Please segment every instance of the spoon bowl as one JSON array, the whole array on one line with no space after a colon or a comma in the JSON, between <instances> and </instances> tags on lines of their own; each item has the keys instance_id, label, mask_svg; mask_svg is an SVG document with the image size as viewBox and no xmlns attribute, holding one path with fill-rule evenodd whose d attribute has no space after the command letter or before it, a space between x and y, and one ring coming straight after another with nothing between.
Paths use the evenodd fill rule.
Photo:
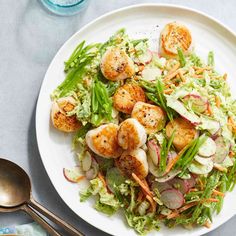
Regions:
<instances>
[{"instance_id":1,"label":"spoon bowl","mask_svg":"<svg viewBox=\"0 0 236 236\"><path fill-rule=\"evenodd\" d=\"M20 167L14 163L4 159L0 159L0 206L3 207L15 207L23 204L29 200L30 199L31 187L30 179L29 178L25 171Z\"/></svg>"}]
</instances>

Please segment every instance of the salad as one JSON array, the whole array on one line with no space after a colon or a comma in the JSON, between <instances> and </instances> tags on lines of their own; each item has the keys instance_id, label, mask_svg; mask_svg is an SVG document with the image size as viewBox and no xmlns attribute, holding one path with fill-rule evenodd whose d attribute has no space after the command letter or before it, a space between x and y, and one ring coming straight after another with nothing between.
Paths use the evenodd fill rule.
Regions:
<instances>
[{"instance_id":1,"label":"salad","mask_svg":"<svg viewBox=\"0 0 236 236\"><path fill-rule=\"evenodd\" d=\"M176 22L171 22L164 27L160 36L158 51L150 50L148 38L131 39L124 29L120 29L107 42L86 45L85 40L79 44L65 64L65 79L51 94L52 101L51 120L54 127L60 131L73 133L72 147L77 156L76 168L64 170L64 175L70 182L77 183L83 179L89 180L89 187L80 192L80 201L83 202L92 196L96 198L95 209L110 216L121 209L129 226L140 234L145 234L152 230L159 230L161 222L170 228L179 225L189 229L198 225L210 228L214 214L220 214L225 194L234 188L236 181L236 147L235 143L236 131L236 101L232 98L227 80L227 74L221 75L214 69L214 54L210 50L206 62L197 56L192 45L191 31L185 26Z\"/></svg>"}]
</instances>

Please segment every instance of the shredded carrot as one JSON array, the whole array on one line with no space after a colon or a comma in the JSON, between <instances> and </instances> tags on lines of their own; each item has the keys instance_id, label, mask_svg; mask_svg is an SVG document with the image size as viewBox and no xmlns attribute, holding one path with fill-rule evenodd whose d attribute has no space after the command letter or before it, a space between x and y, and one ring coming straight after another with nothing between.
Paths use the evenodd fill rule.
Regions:
<instances>
[{"instance_id":1,"label":"shredded carrot","mask_svg":"<svg viewBox=\"0 0 236 236\"><path fill-rule=\"evenodd\" d=\"M169 88L167 89L166 90L165 88L164 93L169 95L170 94L173 92L173 89Z\"/></svg>"},{"instance_id":2,"label":"shredded carrot","mask_svg":"<svg viewBox=\"0 0 236 236\"><path fill-rule=\"evenodd\" d=\"M227 168L223 167L220 165L216 163L214 163L214 168L222 172L227 172Z\"/></svg>"},{"instance_id":3,"label":"shredded carrot","mask_svg":"<svg viewBox=\"0 0 236 236\"><path fill-rule=\"evenodd\" d=\"M102 182L105 187L107 186L104 176L100 173L102 172L99 172L98 175L98 177Z\"/></svg>"},{"instance_id":4,"label":"shredded carrot","mask_svg":"<svg viewBox=\"0 0 236 236\"><path fill-rule=\"evenodd\" d=\"M164 78L164 82L165 82L172 79L173 78L178 74L178 70L175 71L171 73L168 73L166 77Z\"/></svg>"},{"instance_id":5,"label":"shredded carrot","mask_svg":"<svg viewBox=\"0 0 236 236\"><path fill-rule=\"evenodd\" d=\"M216 107L217 106L219 108L221 104L221 101L219 97L217 96L215 96Z\"/></svg>"},{"instance_id":6,"label":"shredded carrot","mask_svg":"<svg viewBox=\"0 0 236 236\"><path fill-rule=\"evenodd\" d=\"M213 192L214 195L216 195L224 197L226 195L222 192L218 191L214 189Z\"/></svg>"},{"instance_id":7,"label":"shredded carrot","mask_svg":"<svg viewBox=\"0 0 236 236\"><path fill-rule=\"evenodd\" d=\"M172 74L174 72L178 69L179 69L180 65L180 62L177 62L171 69L168 74Z\"/></svg>"},{"instance_id":8,"label":"shredded carrot","mask_svg":"<svg viewBox=\"0 0 236 236\"><path fill-rule=\"evenodd\" d=\"M143 65L139 65L138 68L141 73L144 69L146 67Z\"/></svg>"},{"instance_id":9,"label":"shredded carrot","mask_svg":"<svg viewBox=\"0 0 236 236\"><path fill-rule=\"evenodd\" d=\"M204 224L205 227L210 228L211 228L211 222L210 224L207 220Z\"/></svg>"},{"instance_id":10,"label":"shredded carrot","mask_svg":"<svg viewBox=\"0 0 236 236\"><path fill-rule=\"evenodd\" d=\"M211 198L207 198L209 199L203 199L202 202L219 202L219 199Z\"/></svg>"},{"instance_id":11,"label":"shredded carrot","mask_svg":"<svg viewBox=\"0 0 236 236\"><path fill-rule=\"evenodd\" d=\"M183 73L180 69L178 73L179 75L179 76L182 81L182 82L186 82L186 80L184 76L183 77Z\"/></svg>"},{"instance_id":12,"label":"shredded carrot","mask_svg":"<svg viewBox=\"0 0 236 236\"><path fill-rule=\"evenodd\" d=\"M168 162L165 173L168 173L176 163L179 159L181 155L185 152L186 149L184 148L175 156L177 157L175 157Z\"/></svg>"},{"instance_id":13,"label":"shredded carrot","mask_svg":"<svg viewBox=\"0 0 236 236\"><path fill-rule=\"evenodd\" d=\"M166 215L160 214L157 219L162 220L166 218Z\"/></svg>"},{"instance_id":14,"label":"shredded carrot","mask_svg":"<svg viewBox=\"0 0 236 236\"><path fill-rule=\"evenodd\" d=\"M235 156L235 153L231 150L229 153L229 157L231 158Z\"/></svg>"},{"instance_id":15,"label":"shredded carrot","mask_svg":"<svg viewBox=\"0 0 236 236\"><path fill-rule=\"evenodd\" d=\"M207 107L207 114L211 116L212 116L213 112L211 106L209 104Z\"/></svg>"},{"instance_id":16,"label":"shredded carrot","mask_svg":"<svg viewBox=\"0 0 236 236\"><path fill-rule=\"evenodd\" d=\"M196 188L192 188L188 191L191 192L195 192L199 190Z\"/></svg>"},{"instance_id":17,"label":"shredded carrot","mask_svg":"<svg viewBox=\"0 0 236 236\"><path fill-rule=\"evenodd\" d=\"M192 77L195 78L203 78L203 75L199 75L193 74Z\"/></svg>"},{"instance_id":18,"label":"shredded carrot","mask_svg":"<svg viewBox=\"0 0 236 236\"><path fill-rule=\"evenodd\" d=\"M76 182L80 182L81 180L85 179L85 176L83 175L81 176L79 176L76 180Z\"/></svg>"},{"instance_id":19,"label":"shredded carrot","mask_svg":"<svg viewBox=\"0 0 236 236\"><path fill-rule=\"evenodd\" d=\"M210 70L213 68L209 67L206 67L202 68L197 68L195 73L198 75L199 74L200 74L206 70Z\"/></svg>"},{"instance_id":20,"label":"shredded carrot","mask_svg":"<svg viewBox=\"0 0 236 236\"><path fill-rule=\"evenodd\" d=\"M146 196L147 200L150 202L151 208L151 212L156 212L156 203L151 196L147 195Z\"/></svg>"},{"instance_id":21,"label":"shredded carrot","mask_svg":"<svg viewBox=\"0 0 236 236\"><path fill-rule=\"evenodd\" d=\"M143 197L144 196L142 191L141 191L138 193L137 202L141 202Z\"/></svg>"},{"instance_id":22,"label":"shredded carrot","mask_svg":"<svg viewBox=\"0 0 236 236\"><path fill-rule=\"evenodd\" d=\"M190 202L192 203L187 204L179 209L178 210L177 212L173 212L167 216L167 220L168 219L174 218L179 216L179 212L180 213L198 204L198 202Z\"/></svg>"},{"instance_id":23,"label":"shredded carrot","mask_svg":"<svg viewBox=\"0 0 236 236\"><path fill-rule=\"evenodd\" d=\"M200 179L198 179L198 181L200 185L200 189L203 190L204 186L202 180Z\"/></svg>"},{"instance_id":24,"label":"shredded carrot","mask_svg":"<svg viewBox=\"0 0 236 236\"><path fill-rule=\"evenodd\" d=\"M227 74L226 72L223 76L223 79L226 80L227 80Z\"/></svg>"},{"instance_id":25,"label":"shredded carrot","mask_svg":"<svg viewBox=\"0 0 236 236\"><path fill-rule=\"evenodd\" d=\"M150 191L149 187L145 185L141 179L134 173L132 173L132 176L134 179L140 186L146 195L150 195L148 196L153 197L153 193Z\"/></svg>"}]
</instances>

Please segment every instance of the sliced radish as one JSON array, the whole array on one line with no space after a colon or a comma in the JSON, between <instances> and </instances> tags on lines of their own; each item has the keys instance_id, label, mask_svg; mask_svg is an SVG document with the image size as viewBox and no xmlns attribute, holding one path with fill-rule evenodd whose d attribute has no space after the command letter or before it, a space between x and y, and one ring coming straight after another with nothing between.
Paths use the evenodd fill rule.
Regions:
<instances>
[{"instance_id":1,"label":"sliced radish","mask_svg":"<svg viewBox=\"0 0 236 236\"><path fill-rule=\"evenodd\" d=\"M183 180L179 178L175 178L171 180L167 183L170 183L174 188L179 190L182 194L184 194L188 192L190 188L189 182L187 180Z\"/></svg>"},{"instance_id":2,"label":"sliced radish","mask_svg":"<svg viewBox=\"0 0 236 236\"><path fill-rule=\"evenodd\" d=\"M230 145L223 140L225 139L221 136L219 137L215 140L216 146L216 152L213 157L213 161L216 163L222 163L226 157L229 153Z\"/></svg>"},{"instance_id":3,"label":"sliced radish","mask_svg":"<svg viewBox=\"0 0 236 236\"><path fill-rule=\"evenodd\" d=\"M152 61L153 55L151 50L150 52L149 48L144 54L139 55L139 56L134 58L134 62L137 64L148 64Z\"/></svg>"},{"instance_id":4,"label":"sliced radish","mask_svg":"<svg viewBox=\"0 0 236 236\"><path fill-rule=\"evenodd\" d=\"M149 172L156 177L160 177L164 175L164 172L161 172L157 166L155 166L150 156L149 155L147 156L148 166Z\"/></svg>"},{"instance_id":5,"label":"sliced radish","mask_svg":"<svg viewBox=\"0 0 236 236\"><path fill-rule=\"evenodd\" d=\"M226 157L222 163L221 164L222 166L227 168L233 166L234 162L231 160L233 159L228 156L226 156Z\"/></svg>"},{"instance_id":6,"label":"sliced radish","mask_svg":"<svg viewBox=\"0 0 236 236\"><path fill-rule=\"evenodd\" d=\"M208 165L209 162L212 162L212 158L211 157L205 158L207 157L202 157L198 155L197 154L194 158L199 164L204 165Z\"/></svg>"},{"instance_id":7,"label":"sliced radish","mask_svg":"<svg viewBox=\"0 0 236 236\"><path fill-rule=\"evenodd\" d=\"M198 128L203 130L207 130L209 131L211 135L216 135L220 129L220 123L217 121L207 118L202 116L200 119L200 125L199 123Z\"/></svg>"},{"instance_id":8,"label":"sliced radish","mask_svg":"<svg viewBox=\"0 0 236 236\"><path fill-rule=\"evenodd\" d=\"M63 168L63 172L64 176L69 182L73 183L77 183L78 181L83 175L82 175L80 167L76 167L78 166L75 167L72 169Z\"/></svg>"},{"instance_id":9,"label":"sliced radish","mask_svg":"<svg viewBox=\"0 0 236 236\"><path fill-rule=\"evenodd\" d=\"M86 151L84 156L81 162L81 164L83 171L88 171L90 169L92 162L92 158L91 154L87 151Z\"/></svg>"},{"instance_id":10,"label":"sliced radish","mask_svg":"<svg viewBox=\"0 0 236 236\"><path fill-rule=\"evenodd\" d=\"M169 173L161 177L157 177L156 180L156 181L161 183L166 182L172 179L176 176L182 171L178 170L171 170Z\"/></svg>"},{"instance_id":11,"label":"sliced radish","mask_svg":"<svg viewBox=\"0 0 236 236\"><path fill-rule=\"evenodd\" d=\"M177 209L181 207L184 203L184 199L183 195L179 190L175 189L167 189L161 193L161 200L165 206L169 208L170 209Z\"/></svg>"},{"instance_id":12,"label":"sliced radish","mask_svg":"<svg viewBox=\"0 0 236 236\"><path fill-rule=\"evenodd\" d=\"M160 147L156 144L154 140L150 140L147 145L148 147L148 154L151 158L154 165L157 166L160 160Z\"/></svg>"},{"instance_id":13,"label":"sliced radish","mask_svg":"<svg viewBox=\"0 0 236 236\"><path fill-rule=\"evenodd\" d=\"M208 174L211 170L212 172L213 166L213 161L211 160L209 160L207 164L208 165L203 165L197 162L198 161L193 161L188 168L190 172L196 174L201 175Z\"/></svg>"},{"instance_id":14,"label":"sliced radish","mask_svg":"<svg viewBox=\"0 0 236 236\"><path fill-rule=\"evenodd\" d=\"M92 163L91 168L87 171L86 172L86 178L89 180L96 178L97 175L99 170L99 166L95 159L92 159Z\"/></svg>"},{"instance_id":15,"label":"sliced radish","mask_svg":"<svg viewBox=\"0 0 236 236\"><path fill-rule=\"evenodd\" d=\"M207 109L209 105L209 104L206 98L203 98L202 96L194 94L190 94L186 95L183 99L184 103L186 102L194 112L200 113L204 113Z\"/></svg>"},{"instance_id":16,"label":"sliced radish","mask_svg":"<svg viewBox=\"0 0 236 236\"><path fill-rule=\"evenodd\" d=\"M198 150L199 155L206 157L209 157L215 154L216 152L216 144L214 140L212 138L208 137L207 137L206 141L200 146L199 151Z\"/></svg>"},{"instance_id":17,"label":"sliced radish","mask_svg":"<svg viewBox=\"0 0 236 236\"><path fill-rule=\"evenodd\" d=\"M155 81L159 75L160 76L162 73L162 72L159 68L153 67L155 68L150 67L146 67L142 72L142 78L147 81Z\"/></svg>"},{"instance_id":18,"label":"sliced radish","mask_svg":"<svg viewBox=\"0 0 236 236\"><path fill-rule=\"evenodd\" d=\"M166 96L167 100L167 106L173 109L178 113L184 118L191 122L192 124L197 125L200 123L200 120L198 116L193 113L190 113L185 107L182 102L181 102L170 96Z\"/></svg>"},{"instance_id":19,"label":"sliced radish","mask_svg":"<svg viewBox=\"0 0 236 236\"><path fill-rule=\"evenodd\" d=\"M189 185L189 187L190 189L194 187L196 183L196 179L191 175L191 178L187 180Z\"/></svg>"},{"instance_id":20,"label":"sliced radish","mask_svg":"<svg viewBox=\"0 0 236 236\"><path fill-rule=\"evenodd\" d=\"M159 192L160 193L161 193L166 190L169 189L173 188L172 187L168 182L161 183L157 182L153 182L152 186L152 190L153 189L157 188Z\"/></svg>"}]
</instances>

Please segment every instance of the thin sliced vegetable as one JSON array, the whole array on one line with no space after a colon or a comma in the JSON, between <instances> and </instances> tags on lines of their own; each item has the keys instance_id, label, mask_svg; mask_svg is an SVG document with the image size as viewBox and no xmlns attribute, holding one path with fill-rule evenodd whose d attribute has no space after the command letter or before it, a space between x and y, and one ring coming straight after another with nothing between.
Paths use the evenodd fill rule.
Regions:
<instances>
[{"instance_id":1,"label":"thin sliced vegetable","mask_svg":"<svg viewBox=\"0 0 236 236\"><path fill-rule=\"evenodd\" d=\"M225 142L224 138L221 136L215 139L217 140L215 140L216 146L216 152L214 156L213 155L213 160L214 162L219 164L223 162L226 157L229 153L229 148L230 148L229 144Z\"/></svg>"},{"instance_id":2,"label":"thin sliced vegetable","mask_svg":"<svg viewBox=\"0 0 236 236\"><path fill-rule=\"evenodd\" d=\"M156 181L161 183L166 182L172 179L176 176L181 172L181 170L175 169L176 170L172 170L165 175L161 177L157 177L156 180Z\"/></svg>"},{"instance_id":3,"label":"thin sliced vegetable","mask_svg":"<svg viewBox=\"0 0 236 236\"><path fill-rule=\"evenodd\" d=\"M92 158L91 154L87 151L86 151L84 156L82 160L81 159L81 164L83 171L88 171L90 168L92 164Z\"/></svg>"},{"instance_id":4,"label":"thin sliced vegetable","mask_svg":"<svg viewBox=\"0 0 236 236\"><path fill-rule=\"evenodd\" d=\"M149 67L150 68L145 68L142 72L142 76L143 80L151 81L155 81L157 78L158 77L160 76L162 72L161 70L157 68L153 68Z\"/></svg>"},{"instance_id":5,"label":"thin sliced vegetable","mask_svg":"<svg viewBox=\"0 0 236 236\"><path fill-rule=\"evenodd\" d=\"M184 203L184 199L183 195L179 190L173 189L167 189L161 193L161 201L162 201L164 205L170 209L177 209L181 207Z\"/></svg>"},{"instance_id":6,"label":"thin sliced vegetable","mask_svg":"<svg viewBox=\"0 0 236 236\"><path fill-rule=\"evenodd\" d=\"M187 193L189 191L190 187L189 182L187 180L183 180L179 178L175 178L171 180L170 179L169 184L170 184L176 189L177 189L183 194Z\"/></svg>"},{"instance_id":7,"label":"thin sliced vegetable","mask_svg":"<svg viewBox=\"0 0 236 236\"><path fill-rule=\"evenodd\" d=\"M72 169L63 168L63 172L64 176L69 182L73 183L77 183L81 180L85 178L84 174L83 176L80 168L81 167L75 167Z\"/></svg>"},{"instance_id":8,"label":"thin sliced vegetable","mask_svg":"<svg viewBox=\"0 0 236 236\"><path fill-rule=\"evenodd\" d=\"M200 146L199 151L198 150L199 155L206 157L209 157L215 154L216 152L216 144L214 140L212 138L208 137L207 137L206 141Z\"/></svg>"},{"instance_id":9,"label":"thin sliced vegetable","mask_svg":"<svg viewBox=\"0 0 236 236\"><path fill-rule=\"evenodd\" d=\"M154 165L157 166L160 160L160 147L156 144L154 140L150 140L147 145L148 147L148 154L151 158Z\"/></svg>"},{"instance_id":10,"label":"thin sliced vegetable","mask_svg":"<svg viewBox=\"0 0 236 236\"><path fill-rule=\"evenodd\" d=\"M153 194L150 190L142 181L143 180L140 180L138 176L134 173L132 173L132 176L134 179L140 186L145 193L145 194L151 196L149 197L153 197Z\"/></svg>"},{"instance_id":11,"label":"thin sliced vegetable","mask_svg":"<svg viewBox=\"0 0 236 236\"><path fill-rule=\"evenodd\" d=\"M196 174L201 175L207 174L212 171L213 167L213 161L210 160L207 164L208 165L203 165L195 161L192 162L188 168L188 170L192 173Z\"/></svg>"}]
</instances>

